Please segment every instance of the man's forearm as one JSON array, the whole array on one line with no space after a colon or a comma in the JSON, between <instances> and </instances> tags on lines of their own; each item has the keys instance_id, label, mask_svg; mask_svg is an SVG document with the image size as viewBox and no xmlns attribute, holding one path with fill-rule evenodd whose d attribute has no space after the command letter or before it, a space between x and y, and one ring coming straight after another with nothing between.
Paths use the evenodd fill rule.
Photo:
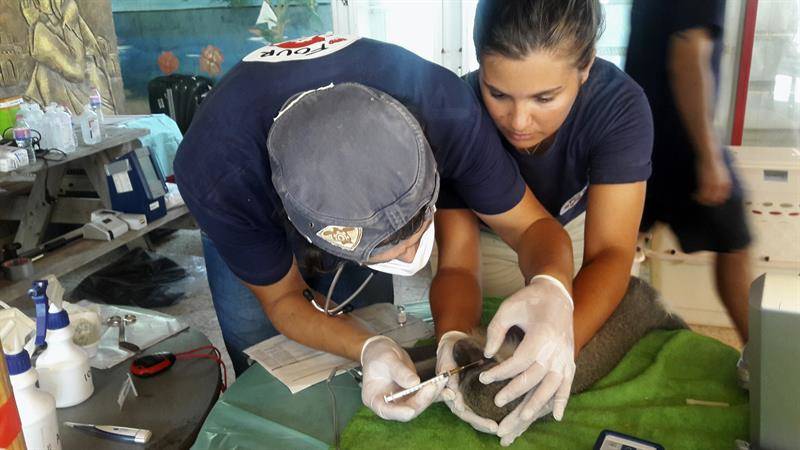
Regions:
<instances>
[{"instance_id":1,"label":"man's forearm","mask_svg":"<svg viewBox=\"0 0 800 450\"><path fill-rule=\"evenodd\" d=\"M347 314L331 317L317 310L303 297L301 291L287 295L264 308L272 324L285 336L303 345L358 361L363 343L374 334L365 328L356 320Z\"/></svg>"},{"instance_id":2,"label":"man's forearm","mask_svg":"<svg viewBox=\"0 0 800 450\"><path fill-rule=\"evenodd\" d=\"M453 330L468 332L479 324L482 311L482 301L480 284L477 279L466 270L452 269L440 269L432 281L430 292L430 304L435 326L435 331L437 339L442 336L445 332Z\"/></svg>"},{"instance_id":3,"label":"man's forearm","mask_svg":"<svg viewBox=\"0 0 800 450\"><path fill-rule=\"evenodd\" d=\"M545 274L552 276L562 282L568 291L572 292L573 261L572 256L572 247L570 237L557 220L550 218L544 218L533 223L524 234L517 245L516 251L518 255L520 268L527 283L534 275Z\"/></svg>"},{"instance_id":4,"label":"man's forearm","mask_svg":"<svg viewBox=\"0 0 800 450\"><path fill-rule=\"evenodd\" d=\"M705 30L687 30L675 34L671 39L668 66L669 81L675 104L693 147L700 160L711 160L720 156L713 125L713 103L714 81L711 65L712 44Z\"/></svg>"},{"instance_id":5,"label":"man's forearm","mask_svg":"<svg viewBox=\"0 0 800 450\"><path fill-rule=\"evenodd\" d=\"M617 307L625 294L629 283L632 256L621 250L608 249L583 266L573 282L573 298L575 307L573 315L576 354L586 345L605 323Z\"/></svg>"}]
</instances>

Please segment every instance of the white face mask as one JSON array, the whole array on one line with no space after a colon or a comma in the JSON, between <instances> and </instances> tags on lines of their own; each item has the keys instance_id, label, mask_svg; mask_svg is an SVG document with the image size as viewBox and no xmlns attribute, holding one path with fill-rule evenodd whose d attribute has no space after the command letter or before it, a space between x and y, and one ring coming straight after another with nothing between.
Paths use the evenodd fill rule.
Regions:
<instances>
[{"instance_id":1,"label":"white face mask","mask_svg":"<svg viewBox=\"0 0 800 450\"><path fill-rule=\"evenodd\" d=\"M371 269L385 273L402 276L411 276L415 274L427 264L430 258L435 238L435 231L434 224L433 221L421 237L413 262L409 263L396 259L386 262L366 265Z\"/></svg>"}]
</instances>

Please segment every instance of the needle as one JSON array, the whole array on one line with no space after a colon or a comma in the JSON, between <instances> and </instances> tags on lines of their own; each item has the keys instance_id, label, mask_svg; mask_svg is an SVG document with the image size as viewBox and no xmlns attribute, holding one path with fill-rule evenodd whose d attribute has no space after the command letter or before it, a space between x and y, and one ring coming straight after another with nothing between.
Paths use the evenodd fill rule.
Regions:
<instances>
[{"instance_id":1,"label":"needle","mask_svg":"<svg viewBox=\"0 0 800 450\"><path fill-rule=\"evenodd\" d=\"M389 403L412 394L420 390L426 386L432 384L448 379L451 376L471 367L483 364L484 360L480 359L469 364L446 371L430 379L411 387L390 395L385 395L384 398L385 402Z\"/></svg>"}]
</instances>

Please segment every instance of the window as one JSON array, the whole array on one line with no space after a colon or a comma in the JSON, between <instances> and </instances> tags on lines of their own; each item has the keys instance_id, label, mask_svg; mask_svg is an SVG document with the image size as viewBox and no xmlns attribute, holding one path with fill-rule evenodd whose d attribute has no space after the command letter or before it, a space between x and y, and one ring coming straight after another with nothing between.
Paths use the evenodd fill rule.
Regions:
<instances>
[{"instance_id":1,"label":"window","mask_svg":"<svg viewBox=\"0 0 800 450\"><path fill-rule=\"evenodd\" d=\"M478 69L472 37L474 18L478 0L418 0L414 1L400 0L363 0L346 2L334 1L334 32L342 34L353 34L398 44L428 60L444 66L460 75ZM598 44L598 55L622 67L627 43L629 28L629 17L632 0L603 0L602 3L606 17L606 30Z\"/></svg>"},{"instance_id":2,"label":"window","mask_svg":"<svg viewBox=\"0 0 800 450\"><path fill-rule=\"evenodd\" d=\"M743 127L742 144L746 146L771 146L800 148L800 0L775 0L757 2L754 38L752 42L752 61L750 67Z\"/></svg>"},{"instance_id":3,"label":"window","mask_svg":"<svg viewBox=\"0 0 800 450\"><path fill-rule=\"evenodd\" d=\"M333 4L334 32L338 34L358 35L396 44L401 46L432 62L445 66L459 74L461 70L461 2L449 0L364 0L343 2L339 0Z\"/></svg>"}]
</instances>

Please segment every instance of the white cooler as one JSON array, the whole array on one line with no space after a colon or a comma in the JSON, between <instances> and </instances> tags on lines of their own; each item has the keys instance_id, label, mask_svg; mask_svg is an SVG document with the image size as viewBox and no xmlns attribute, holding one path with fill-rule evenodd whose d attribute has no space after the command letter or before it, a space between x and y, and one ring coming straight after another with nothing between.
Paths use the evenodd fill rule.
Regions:
<instances>
[{"instance_id":1,"label":"white cooler","mask_svg":"<svg viewBox=\"0 0 800 450\"><path fill-rule=\"evenodd\" d=\"M753 259L752 274L754 279L764 273L800 276L800 151L792 148L760 147L732 147L736 169L745 189L746 200L745 207L754 240L751 249ZM662 293L667 303L689 323L719 326L733 326L716 292L714 281L712 253L700 252L689 255L680 251L680 247L675 237L666 226L658 226L653 232L645 252L653 286Z\"/></svg>"}]
</instances>

